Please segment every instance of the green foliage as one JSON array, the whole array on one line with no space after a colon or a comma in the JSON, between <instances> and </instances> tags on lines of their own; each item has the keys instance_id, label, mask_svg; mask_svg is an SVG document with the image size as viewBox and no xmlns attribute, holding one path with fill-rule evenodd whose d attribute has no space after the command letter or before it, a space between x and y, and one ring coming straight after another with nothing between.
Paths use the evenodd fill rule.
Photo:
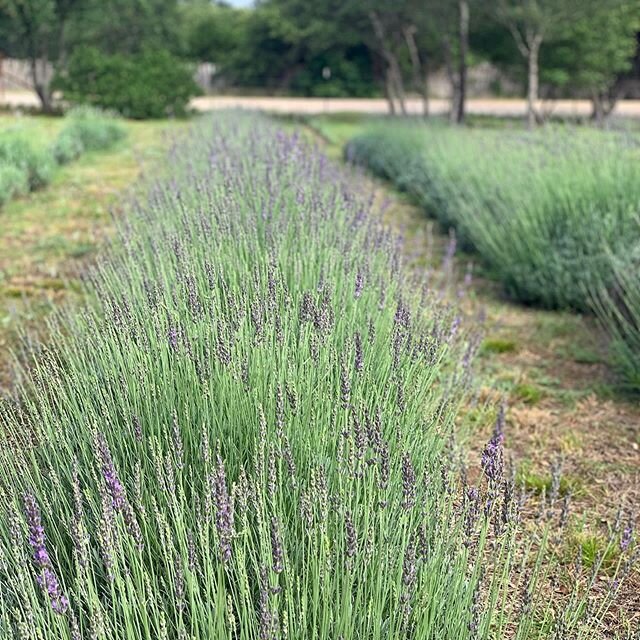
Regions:
<instances>
[{"instance_id":1,"label":"green foliage","mask_svg":"<svg viewBox=\"0 0 640 640\"><path fill-rule=\"evenodd\" d=\"M125 130L113 115L96 108L84 106L71 109L66 116L67 122L52 147L52 153L58 164L65 164L77 158L86 151L103 150L110 147L125 135Z\"/></svg>"},{"instance_id":2,"label":"green foliage","mask_svg":"<svg viewBox=\"0 0 640 640\"><path fill-rule=\"evenodd\" d=\"M87 279L90 307L62 316L53 345L25 375L19 399L0 403L0 635L62 640L86 636L132 640L185 637L248 640L286 636L292 640L424 638L468 640L471 627L479 640L512 636L516 640L535 640L564 632L591 639L611 601L596 594L587 580L576 579L566 595L548 599L538 585L549 567L547 540L559 509L550 504L539 523L520 524L523 517L497 432L484 455L484 478L473 488L458 467L458 451L448 451L468 372L469 344L450 307L402 266L395 237L368 211L372 198L366 187L263 119L223 115L202 122L177 146L159 180L141 186L141 203L122 220L120 234L98 269ZM524 608L518 593L530 595ZM589 618L580 614L589 601Z\"/></svg>"},{"instance_id":3,"label":"green foliage","mask_svg":"<svg viewBox=\"0 0 640 640\"><path fill-rule=\"evenodd\" d=\"M71 131L62 131L51 147L51 151L56 162L61 165L67 164L81 156L84 151L84 147L80 138Z\"/></svg>"},{"instance_id":4,"label":"green foliage","mask_svg":"<svg viewBox=\"0 0 640 640\"><path fill-rule=\"evenodd\" d=\"M517 343L513 340L497 338L488 338L482 341L481 350L482 353L496 353L500 354L513 352L517 350Z\"/></svg>"},{"instance_id":5,"label":"green foliage","mask_svg":"<svg viewBox=\"0 0 640 640\"><path fill-rule=\"evenodd\" d=\"M543 77L557 86L584 92L591 96L608 91L618 76L630 69L637 45L636 35L640 28L640 15L637 2L626 0L607 0L597 3L589 12L577 12L564 31L545 49L541 59L543 70Z\"/></svg>"},{"instance_id":6,"label":"green foliage","mask_svg":"<svg viewBox=\"0 0 640 640\"><path fill-rule=\"evenodd\" d=\"M466 243L475 248L513 297L525 302L551 307L591 308L588 288L598 281L611 286L614 276L612 266L603 249L606 243L615 255L624 256L640 236L634 218L640 199L640 172L636 142L633 136L571 128L549 128L534 132L505 132L386 124L371 130L349 143L348 154L409 192L446 226L455 226Z\"/></svg>"},{"instance_id":7,"label":"green foliage","mask_svg":"<svg viewBox=\"0 0 640 640\"><path fill-rule=\"evenodd\" d=\"M24 194L29 190L28 177L27 173L18 167L10 164L0 163L0 205L4 204L13 197Z\"/></svg>"},{"instance_id":8,"label":"green foliage","mask_svg":"<svg viewBox=\"0 0 640 640\"><path fill-rule=\"evenodd\" d=\"M621 375L624 387L632 393L640 393L640 281L638 277L640 270L640 243L636 243L632 250L623 255L619 255L609 252L609 256L615 275L614 283L608 286L602 283L593 288L593 304L600 320L610 337L613 363Z\"/></svg>"},{"instance_id":9,"label":"green foliage","mask_svg":"<svg viewBox=\"0 0 640 640\"><path fill-rule=\"evenodd\" d=\"M138 119L185 115L189 99L199 92L192 78L190 70L186 64L165 50L146 50L139 54L128 56L119 54L107 55L94 48L82 48L75 51L69 60L65 73L59 73L54 82L55 87L63 92L65 100L73 104L87 104L115 111L126 117Z\"/></svg>"},{"instance_id":10,"label":"green foliage","mask_svg":"<svg viewBox=\"0 0 640 640\"><path fill-rule=\"evenodd\" d=\"M51 156L45 151L37 150L27 139L25 135L11 133L0 136L0 164L14 167L25 174L29 190L37 189L47 184L51 179L55 164Z\"/></svg>"}]
</instances>

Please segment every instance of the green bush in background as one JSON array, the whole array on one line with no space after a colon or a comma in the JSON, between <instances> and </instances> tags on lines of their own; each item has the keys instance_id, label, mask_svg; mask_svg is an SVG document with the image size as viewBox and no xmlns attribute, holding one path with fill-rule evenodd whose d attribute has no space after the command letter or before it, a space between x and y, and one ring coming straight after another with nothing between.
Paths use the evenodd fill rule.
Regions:
<instances>
[{"instance_id":1,"label":"green bush in background","mask_svg":"<svg viewBox=\"0 0 640 640\"><path fill-rule=\"evenodd\" d=\"M28 180L26 172L15 166L6 164L0 164L0 206L17 195L28 192Z\"/></svg>"},{"instance_id":2,"label":"green bush in background","mask_svg":"<svg viewBox=\"0 0 640 640\"><path fill-rule=\"evenodd\" d=\"M52 148L52 152L58 164L65 164L77 158L85 151L93 151L106 149L125 136L125 129L112 114L89 106L80 106L69 111L67 115L68 122L62 130Z\"/></svg>"},{"instance_id":3,"label":"green bush in background","mask_svg":"<svg viewBox=\"0 0 640 640\"><path fill-rule=\"evenodd\" d=\"M9 133L0 137L0 165L8 165L23 173L30 191L41 187L48 183L51 179L55 165L52 157L47 152L38 150L20 133Z\"/></svg>"},{"instance_id":4,"label":"green bush in background","mask_svg":"<svg viewBox=\"0 0 640 640\"><path fill-rule=\"evenodd\" d=\"M71 104L88 104L115 111L126 117L137 119L170 117L185 115L190 97L198 94L199 90L192 77L190 69L178 58L166 51L149 49L134 55L106 54L94 48L77 49L70 58L65 72L58 75L54 80L54 86L63 92L64 99Z\"/></svg>"}]
</instances>

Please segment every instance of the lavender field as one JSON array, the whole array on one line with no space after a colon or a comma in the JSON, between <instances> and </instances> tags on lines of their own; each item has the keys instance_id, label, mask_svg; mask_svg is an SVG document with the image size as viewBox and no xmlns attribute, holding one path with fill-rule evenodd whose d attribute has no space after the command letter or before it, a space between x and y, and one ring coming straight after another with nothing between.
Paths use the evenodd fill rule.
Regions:
<instances>
[{"instance_id":1,"label":"lavender field","mask_svg":"<svg viewBox=\"0 0 640 640\"><path fill-rule=\"evenodd\" d=\"M601 552L590 565L560 563L555 550L565 535L570 506L557 469L547 492L533 504L503 448L505 410L495 406L494 432L469 470L458 440L460 422L475 402L474 362L481 338L478 318L467 318L439 275L407 265L400 236L383 224L369 183L264 117L226 114L199 121L174 144L155 178L142 181L119 223L117 236L85 279L86 305L61 312L52 324L49 346L35 348L18 393L0 406L0 637L27 639L354 639L596 638L635 561L630 515L622 511Z\"/></svg>"}]
</instances>

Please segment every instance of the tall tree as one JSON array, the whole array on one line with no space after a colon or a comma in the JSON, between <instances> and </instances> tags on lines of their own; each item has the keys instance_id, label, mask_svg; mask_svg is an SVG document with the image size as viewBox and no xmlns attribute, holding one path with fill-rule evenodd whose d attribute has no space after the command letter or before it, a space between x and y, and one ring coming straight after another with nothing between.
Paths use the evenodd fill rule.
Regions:
<instances>
[{"instance_id":1,"label":"tall tree","mask_svg":"<svg viewBox=\"0 0 640 640\"><path fill-rule=\"evenodd\" d=\"M581 3L571 0L497 0L495 7L495 16L504 24L511 34L520 53L527 62L527 120L529 127L533 127L538 119L537 110L537 103L539 96L539 79L540 75L539 60L542 43L551 40L564 30Z\"/></svg>"},{"instance_id":2,"label":"tall tree","mask_svg":"<svg viewBox=\"0 0 640 640\"><path fill-rule=\"evenodd\" d=\"M593 119L601 125L614 109L617 101L624 93L624 74L630 70L637 45L637 35L640 30L640 3L636 0L600 0L597 4L590 6L588 11L576 12L575 17L555 42L550 43L549 50L541 59L544 74L550 82L560 87L590 97L593 107Z\"/></svg>"},{"instance_id":3,"label":"tall tree","mask_svg":"<svg viewBox=\"0 0 640 640\"><path fill-rule=\"evenodd\" d=\"M6 27L2 31L6 41L0 43L0 48L11 52L15 55L27 59L29 63L33 85L45 112L51 111L53 107L52 94L50 86L51 76L51 68L64 62L67 51L67 31L70 20L83 4L85 0L0 0L0 19Z\"/></svg>"}]
</instances>

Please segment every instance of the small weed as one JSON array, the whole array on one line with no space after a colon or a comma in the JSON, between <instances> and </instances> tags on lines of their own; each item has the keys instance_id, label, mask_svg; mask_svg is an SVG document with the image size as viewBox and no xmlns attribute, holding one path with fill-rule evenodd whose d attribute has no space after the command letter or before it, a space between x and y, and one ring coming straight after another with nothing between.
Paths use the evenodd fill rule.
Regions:
<instances>
[{"instance_id":1,"label":"small weed","mask_svg":"<svg viewBox=\"0 0 640 640\"><path fill-rule=\"evenodd\" d=\"M481 348L481 353L490 353L499 354L515 352L517 349L517 343L513 340L498 338L488 338L483 341Z\"/></svg>"},{"instance_id":2,"label":"small weed","mask_svg":"<svg viewBox=\"0 0 640 640\"><path fill-rule=\"evenodd\" d=\"M513 390L513 395L527 404L537 404L544 396L544 392L534 385L527 383L520 383L515 386Z\"/></svg>"}]
</instances>

